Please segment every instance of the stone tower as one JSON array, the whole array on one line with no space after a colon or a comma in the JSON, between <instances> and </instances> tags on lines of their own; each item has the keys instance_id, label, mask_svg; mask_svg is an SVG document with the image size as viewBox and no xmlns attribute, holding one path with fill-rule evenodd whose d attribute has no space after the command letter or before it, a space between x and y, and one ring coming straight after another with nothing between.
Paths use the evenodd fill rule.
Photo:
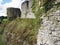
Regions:
<instances>
[{"instance_id":1,"label":"stone tower","mask_svg":"<svg viewBox=\"0 0 60 45\"><path fill-rule=\"evenodd\" d=\"M9 7L8 9L7 7L7 13L9 21L10 20L12 20L18 17L21 17L21 10L18 8Z\"/></svg>"},{"instance_id":2,"label":"stone tower","mask_svg":"<svg viewBox=\"0 0 60 45\"><path fill-rule=\"evenodd\" d=\"M35 18L34 14L32 12L32 7L31 9L32 5L32 0L26 0L22 3L21 8L22 13L21 17L24 18Z\"/></svg>"}]
</instances>

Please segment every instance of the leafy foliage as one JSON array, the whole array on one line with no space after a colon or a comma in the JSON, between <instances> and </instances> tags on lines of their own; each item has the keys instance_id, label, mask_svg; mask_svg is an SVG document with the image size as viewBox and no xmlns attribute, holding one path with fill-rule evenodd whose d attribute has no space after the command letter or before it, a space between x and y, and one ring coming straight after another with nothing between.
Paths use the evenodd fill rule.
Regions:
<instances>
[{"instance_id":1,"label":"leafy foliage","mask_svg":"<svg viewBox=\"0 0 60 45\"><path fill-rule=\"evenodd\" d=\"M52 8L53 8L54 4L55 4L55 0L46 0L44 4L43 5L45 9L45 13Z\"/></svg>"}]
</instances>

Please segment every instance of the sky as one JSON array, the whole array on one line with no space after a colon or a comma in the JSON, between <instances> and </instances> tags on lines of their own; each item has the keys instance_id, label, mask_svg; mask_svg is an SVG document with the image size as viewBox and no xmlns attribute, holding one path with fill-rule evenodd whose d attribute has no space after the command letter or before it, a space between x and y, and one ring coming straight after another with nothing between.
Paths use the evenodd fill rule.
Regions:
<instances>
[{"instance_id":1,"label":"sky","mask_svg":"<svg viewBox=\"0 0 60 45\"><path fill-rule=\"evenodd\" d=\"M21 3L25 1L26 0L0 0L0 16L7 16L6 12L7 14L7 10L5 10L9 7L20 8L21 10Z\"/></svg>"}]
</instances>

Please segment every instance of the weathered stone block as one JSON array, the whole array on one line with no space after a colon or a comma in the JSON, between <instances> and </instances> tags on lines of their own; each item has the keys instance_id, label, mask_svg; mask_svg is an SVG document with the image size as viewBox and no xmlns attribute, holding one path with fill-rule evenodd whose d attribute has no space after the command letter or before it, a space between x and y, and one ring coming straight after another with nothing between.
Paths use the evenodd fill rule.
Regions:
<instances>
[{"instance_id":1,"label":"weathered stone block","mask_svg":"<svg viewBox=\"0 0 60 45\"><path fill-rule=\"evenodd\" d=\"M7 13L9 20L12 20L18 17L21 17L21 10L18 8L9 7L8 9L7 7Z\"/></svg>"}]
</instances>

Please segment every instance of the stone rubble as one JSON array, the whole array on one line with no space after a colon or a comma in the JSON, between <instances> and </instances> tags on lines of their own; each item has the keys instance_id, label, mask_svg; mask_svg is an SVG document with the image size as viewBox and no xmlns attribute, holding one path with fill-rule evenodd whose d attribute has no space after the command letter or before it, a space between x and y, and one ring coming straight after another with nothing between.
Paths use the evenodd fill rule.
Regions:
<instances>
[{"instance_id":1,"label":"stone rubble","mask_svg":"<svg viewBox=\"0 0 60 45\"><path fill-rule=\"evenodd\" d=\"M60 9L56 10L58 11L52 12L51 14L47 14L50 16L42 16L42 23L40 28L38 32L37 39L37 45L60 45Z\"/></svg>"}]
</instances>

